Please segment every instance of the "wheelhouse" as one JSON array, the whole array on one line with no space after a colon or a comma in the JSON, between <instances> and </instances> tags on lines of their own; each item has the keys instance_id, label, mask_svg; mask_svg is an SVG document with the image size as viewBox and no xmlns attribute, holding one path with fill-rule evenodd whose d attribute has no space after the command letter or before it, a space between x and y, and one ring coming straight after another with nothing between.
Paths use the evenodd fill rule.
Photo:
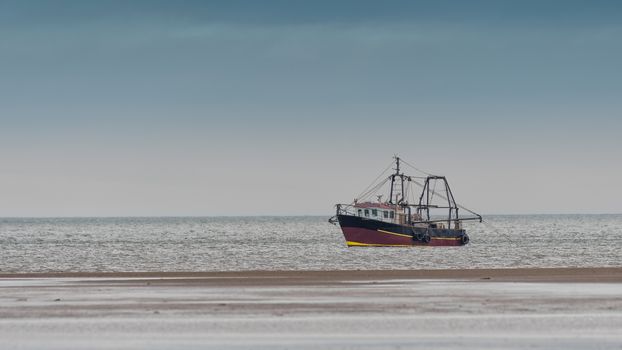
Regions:
<instances>
[{"instance_id":1,"label":"wheelhouse","mask_svg":"<svg viewBox=\"0 0 622 350\"><path fill-rule=\"evenodd\" d=\"M394 222L396 215L397 206L392 206L385 203L377 202L378 203L368 202L354 204L354 207L356 216L387 222Z\"/></svg>"}]
</instances>

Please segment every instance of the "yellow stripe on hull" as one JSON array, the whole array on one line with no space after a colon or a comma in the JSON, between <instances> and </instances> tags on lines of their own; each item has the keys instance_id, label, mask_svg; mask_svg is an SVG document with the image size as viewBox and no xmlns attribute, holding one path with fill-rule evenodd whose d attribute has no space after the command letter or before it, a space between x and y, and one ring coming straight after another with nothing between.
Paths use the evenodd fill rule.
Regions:
<instances>
[{"instance_id":1,"label":"yellow stripe on hull","mask_svg":"<svg viewBox=\"0 0 622 350\"><path fill-rule=\"evenodd\" d=\"M397 236L411 238L413 237L410 235L401 234L393 232L382 230L379 229L376 231L380 232Z\"/></svg>"},{"instance_id":2,"label":"yellow stripe on hull","mask_svg":"<svg viewBox=\"0 0 622 350\"><path fill-rule=\"evenodd\" d=\"M410 244L373 244L363 243L351 241L346 241L348 247L349 246L371 246L371 247L375 246L379 247L384 246L402 246L400 247L409 246L413 246Z\"/></svg>"}]
</instances>

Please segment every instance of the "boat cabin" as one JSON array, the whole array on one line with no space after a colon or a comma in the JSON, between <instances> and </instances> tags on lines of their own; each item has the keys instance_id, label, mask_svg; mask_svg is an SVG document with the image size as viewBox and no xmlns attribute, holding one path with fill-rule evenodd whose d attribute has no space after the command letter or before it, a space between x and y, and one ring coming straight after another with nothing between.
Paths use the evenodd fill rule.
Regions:
<instances>
[{"instance_id":1,"label":"boat cabin","mask_svg":"<svg viewBox=\"0 0 622 350\"><path fill-rule=\"evenodd\" d=\"M388 203L374 202L354 203L355 215L357 216L371 219L381 221L400 224L408 224L422 219L420 215L416 213L412 213L409 220L408 214L404 212L404 210L395 205L392 205Z\"/></svg>"}]
</instances>

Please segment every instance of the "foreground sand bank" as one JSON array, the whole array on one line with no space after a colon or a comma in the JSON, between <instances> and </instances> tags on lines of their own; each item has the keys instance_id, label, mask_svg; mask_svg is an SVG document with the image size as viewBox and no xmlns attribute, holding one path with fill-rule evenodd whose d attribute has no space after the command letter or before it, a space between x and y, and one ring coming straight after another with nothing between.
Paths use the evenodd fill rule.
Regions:
<instances>
[{"instance_id":1,"label":"foreground sand bank","mask_svg":"<svg viewBox=\"0 0 622 350\"><path fill-rule=\"evenodd\" d=\"M0 278L96 278L133 279L138 278L173 279L178 283L182 282L184 278L196 283L203 279L211 284L248 284L271 285L295 284L333 283L341 281L364 281L398 279L441 279L509 282L570 282L618 283L622 282L622 267L598 267L594 268L523 268L501 269L452 269L418 270L367 270L345 271L340 270L322 271L246 271L224 272L66 272L44 273L0 273Z\"/></svg>"},{"instance_id":2,"label":"foreground sand bank","mask_svg":"<svg viewBox=\"0 0 622 350\"><path fill-rule=\"evenodd\" d=\"M279 271L176 273L76 273L4 274L0 276L0 338L6 348L35 349L169 349L173 348L242 349L395 349L399 348L420 349L440 348L452 350L491 348L516 349L565 349L619 348L622 344L622 268L568 268L564 269L505 269L382 271Z\"/></svg>"}]
</instances>

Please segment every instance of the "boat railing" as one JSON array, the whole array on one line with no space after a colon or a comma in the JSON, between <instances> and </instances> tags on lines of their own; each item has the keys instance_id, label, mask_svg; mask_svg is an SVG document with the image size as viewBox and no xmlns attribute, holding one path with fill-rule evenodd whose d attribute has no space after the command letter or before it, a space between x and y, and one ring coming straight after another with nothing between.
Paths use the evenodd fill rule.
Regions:
<instances>
[{"instance_id":1,"label":"boat railing","mask_svg":"<svg viewBox=\"0 0 622 350\"><path fill-rule=\"evenodd\" d=\"M334 224L336 225L338 221L337 216L340 215L350 215L354 216L356 215L356 211L353 205L351 204L336 204L336 215L335 215L328 220L329 223Z\"/></svg>"},{"instance_id":2,"label":"boat railing","mask_svg":"<svg viewBox=\"0 0 622 350\"><path fill-rule=\"evenodd\" d=\"M462 216L458 217L452 217L448 218L444 216L440 215L431 217L428 220L420 218L410 217L408 221L410 225L423 224L427 224L446 223L449 228L452 222L457 222L460 226L462 221L477 220L481 222L483 218L478 214L473 213L475 216L466 217ZM336 215L330 218L329 221L331 223L336 224L338 215L343 215L358 216L357 208L352 204L336 204ZM431 207L433 206L419 206L415 205L411 207L418 208L422 208Z\"/></svg>"},{"instance_id":3,"label":"boat railing","mask_svg":"<svg viewBox=\"0 0 622 350\"><path fill-rule=\"evenodd\" d=\"M336 215L356 215L356 210L352 204L336 204Z\"/></svg>"}]
</instances>

